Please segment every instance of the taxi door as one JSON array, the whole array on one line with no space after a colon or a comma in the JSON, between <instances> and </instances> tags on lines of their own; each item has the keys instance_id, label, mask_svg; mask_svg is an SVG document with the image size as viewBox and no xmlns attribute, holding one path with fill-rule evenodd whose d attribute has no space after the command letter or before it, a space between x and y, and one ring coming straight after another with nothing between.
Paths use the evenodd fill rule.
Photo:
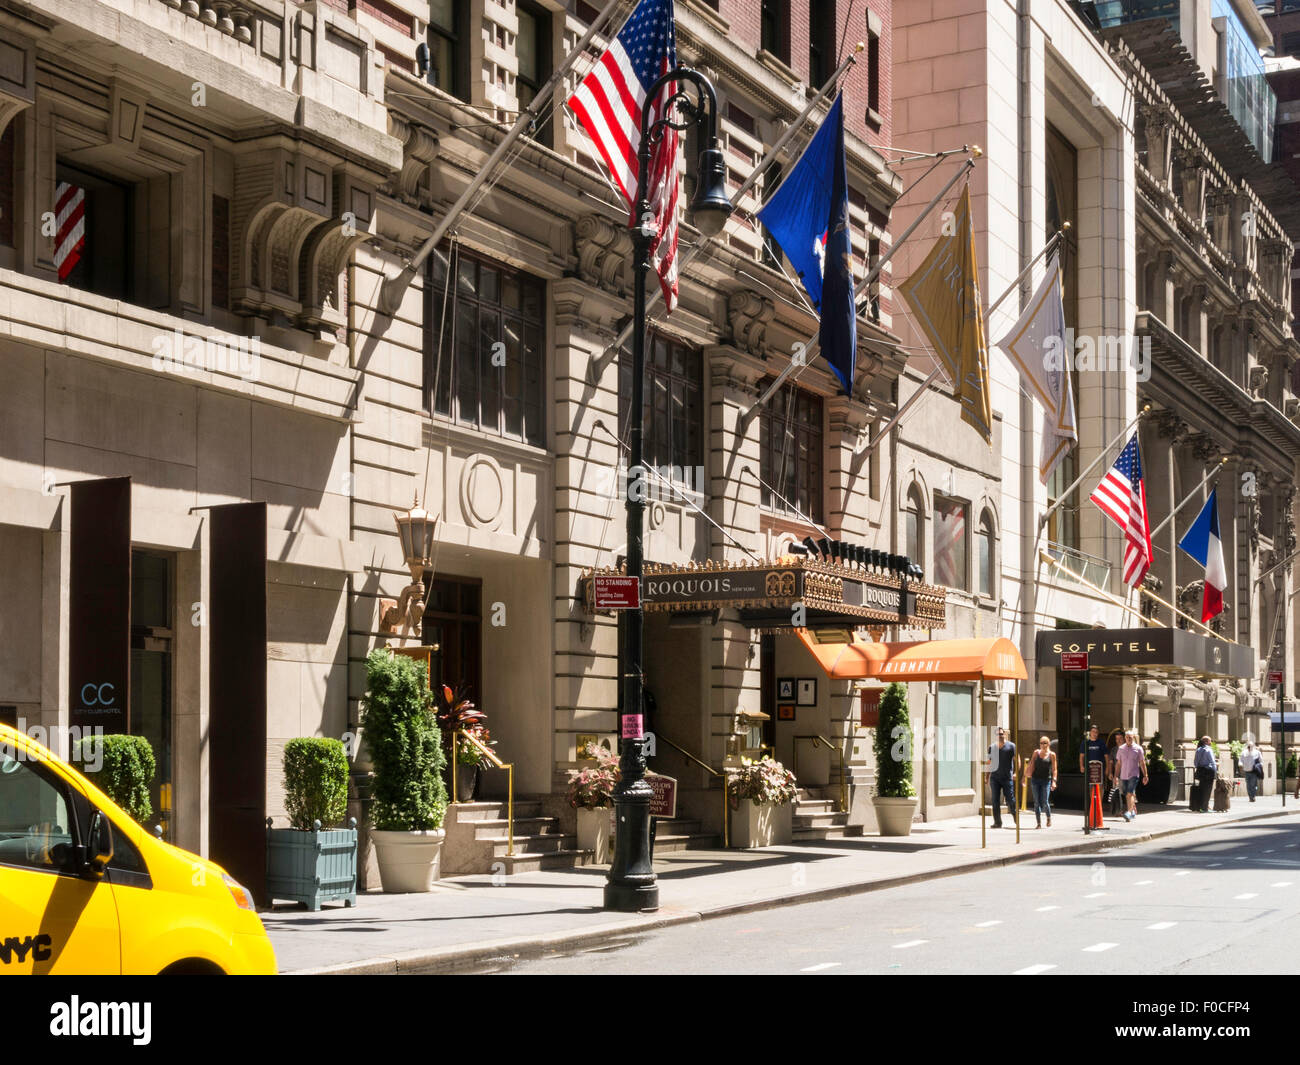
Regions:
<instances>
[{"instance_id":1,"label":"taxi door","mask_svg":"<svg viewBox=\"0 0 1300 1065\"><path fill-rule=\"evenodd\" d=\"M110 884L85 876L76 868L82 829L76 822L73 786L45 765L27 758L22 750L0 742L0 974L116 974L120 972L120 942L118 916Z\"/></svg>"}]
</instances>

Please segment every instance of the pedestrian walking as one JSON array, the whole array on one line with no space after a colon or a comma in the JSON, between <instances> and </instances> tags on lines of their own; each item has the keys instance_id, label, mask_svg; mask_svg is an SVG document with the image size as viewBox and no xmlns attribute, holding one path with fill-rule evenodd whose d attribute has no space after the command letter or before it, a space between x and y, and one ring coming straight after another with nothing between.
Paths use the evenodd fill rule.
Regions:
<instances>
[{"instance_id":1,"label":"pedestrian walking","mask_svg":"<svg viewBox=\"0 0 1300 1065\"><path fill-rule=\"evenodd\" d=\"M1001 799L1005 797L1008 808L1014 819L1016 807L1012 783L1019 769L1015 745L1006 738L1006 730L1000 727L996 730L997 742L989 747L988 758L990 765L989 781L992 794L993 828L1002 828L1001 811Z\"/></svg>"},{"instance_id":2,"label":"pedestrian walking","mask_svg":"<svg viewBox=\"0 0 1300 1065\"><path fill-rule=\"evenodd\" d=\"M1103 797L1106 795L1107 782L1110 777L1110 760L1106 741L1100 738L1098 726L1092 724L1080 754L1079 763L1080 771L1083 775L1085 808L1090 803L1091 790L1089 765L1094 762L1101 762L1100 779Z\"/></svg>"},{"instance_id":3,"label":"pedestrian walking","mask_svg":"<svg viewBox=\"0 0 1300 1065\"><path fill-rule=\"evenodd\" d=\"M1240 757L1240 767L1244 777L1247 791L1250 802L1255 802L1258 791L1263 778L1264 770L1262 757L1253 740L1248 739Z\"/></svg>"},{"instance_id":4,"label":"pedestrian walking","mask_svg":"<svg viewBox=\"0 0 1300 1065\"><path fill-rule=\"evenodd\" d=\"M1124 736L1123 730L1116 728L1109 733L1106 743L1106 774L1111 786L1107 798L1112 816L1119 816L1124 813L1126 800L1120 792L1120 788L1117 755L1118 748L1124 743Z\"/></svg>"},{"instance_id":5,"label":"pedestrian walking","mask_svg":"<svg viewBox=\"0 0 1300 1065\"><path fill-rule=\"evenodd\" d=\"M1144 785L1148 782L1145 754L1138 742L1138 736L1135 729L1130 729L1125 732L1126 742L1116 748L1116 762L1121 791L1127 806L1123 815L1126 821L1133 821L1136 816L1136 790L1139 778Z\"/></svg>"},{"instance_id":6,"label":"pedestrian walking","mask_svg":"<svg viewBox=\"0 0 1300 1065\"><path fill-rule=\"evenodd\" d=\"M1033 753L1026 769L1026 778L1032 790L1036 819L1036 828L1042 828L1042 818L1046 817L1047 827L1051 828L1051 791L1057 787L1057 754L1051 750L1050 740L1046 737L1041 737L1037 748Z\"/></svg>"},{"instance_id":7,"label":"pedestrian walking","mask_svg":"<svg viewBox=\"0 0 1300 1065\"><path fill-rule=\"evenodd\" d=\"M1209 812L1209 806L1213 793L1214 784L1217 773L1217 765L1211 745L1210 737L1204 736L1199 739L1194 758L1194 766L1196 782L1192 808L1195 812Z\"/></svg>"}]
</instances>

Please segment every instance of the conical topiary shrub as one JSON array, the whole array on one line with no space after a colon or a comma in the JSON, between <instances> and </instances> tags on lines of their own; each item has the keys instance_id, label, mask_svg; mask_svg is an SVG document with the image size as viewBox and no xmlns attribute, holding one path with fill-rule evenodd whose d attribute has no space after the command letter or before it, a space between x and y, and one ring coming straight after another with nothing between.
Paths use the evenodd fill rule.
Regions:
<instances>
[{"instance_id":1,"label":"conical topiary shrub","mask_svg":"<svg viewBox=\"0 0 1300 1065\"><path fill-rule=\"evenodd\" d=\"M896 682L889 685L880 700L878 722L874 735L873 744L876 762L876 795L881 798L913 798L916 794L913 782L912 743L913 737L908 709L906 687Z\"/></svg>"}]
</instances>

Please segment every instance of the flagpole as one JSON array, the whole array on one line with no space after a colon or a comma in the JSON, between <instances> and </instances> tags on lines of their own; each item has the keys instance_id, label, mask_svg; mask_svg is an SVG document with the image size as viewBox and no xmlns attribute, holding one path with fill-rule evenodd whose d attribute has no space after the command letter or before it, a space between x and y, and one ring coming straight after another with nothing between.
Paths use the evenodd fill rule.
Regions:
<instances>
[{"instance_id":1,"label":"flagpole","mask_svg":"<svg viewBox=\"0 0 1300 1065\"><path fill-rule=\"evenodd\" d=\"M1066 501L1075 488L1105 459L1109 451L1115 443L1125 438L1128 434L1151 410L1151 405L1147 404L1130 423L1105 445L1095 460L1064 490L1060 494L1056 502L1039 517L1039 534L1046 525L1051 514Z\"/></svg>"},{"instance_id":2,"label":"flagpole","mask_svg":"<svg viewBox=\"0 0 1300 1065\"><path fill-rule=\"evenodd\" d=\"M947 183L892 244L888 250L871 269L861 283L865 291L907 239L937 205L944 200L956 183L973 169L982 152L977 145L969 149L968 158ZM798 361L793 359L752 406L742 414L738 425L743 429L755 414L780 387L791 374L804 366L816 347L818 334L814 334L804 345L804 358ZM860 312L856 306L854 312L855 316ZM870 302L864 299L864 306Z\"/></svg>"},{"instance_id":3,"label":"flagpole","mask_svg":"<svg viewBox=\"0 0 1300 1065\"><path fill-rule=\"evenodd\" d=\"M420 268L459 217L471 199L490 176L498 163L549 102L554 89L582 55L591 40L611 19L624 0L609 0L572 50L539 91L528 107L521 111L513 125L410 262L395 276L385 278L380 287L378 302L381 312L390 317L396 313L404 293Z\"/></svg>"},{"instance_id":4,"label":"flagpole","mask_svg":"<svg viewBox=\"0 0 1300 1065\"><path fill-rule=\"evenodd\" d=\"M731 198L732 207L738 207L740 202L803 126L818 104L822 102L847 69L854 64L865 47L864 42L858 42L854 50L846 57L752 170ZM589 362L587 372L588 382L596 383L604 371L631 334L633 323L629 321L610 345L597 357ZM700 242L679 258L678 271L680 277L687 266L697 258L714 238L703 236ZM662 298L662 288L656 288L649 298L648 307Z\"/></svg>"},{"instance_id":5,"label":"flagpole","mask_svg":"<svg viewBox=\"0 0 1300 1065\"><path fill-rule=\"evenodd\" d=\"M1171 510L1170 514L1158 524L1156 528L1152 529L1150 535L1154 538L1174 517L1179 511L1199 493L1203 491L1211 476L1215 476L1222 472L1222 468L1230 459L1225 455L1218 467L1207 471L1199 485Z\"/></svg>"},{"instance_id":6,"label":"flagpole","mask_svg":"<svg viewBox=\"0 0 1300 1065\"><path fill-rule=\"evenodd\" d=\"M938 377L943 369L942 363L938 363L916 391L878 432L874 443L868 438L859 440L854 450L855 456L864 453L870 453L887 434L894 429L911 407L923 397L930 386ZM1036 263L1051 252L1062 239L1065 231L1069 229L1070 223L1066 221L994 302L984 311L986 322L996 308L1017 288Z\"/></svg>"},{"instance_id":7,"label":"flagpole","mask_svg":"<svg viewBox=\"0 0 1300 1065\"><path fill-rule=\"evenodd\" d=\"M1169 609L1179 616L1186 619L1204 630L1208 636L1236 644L1234 639L1215 632L1202 622L1184 612L1146 588L1139 585L1135 590Z\"/></svg>"},{"instance_id":8,"label":"flagpole","mask_svg":"<svg viewBox=\"0 0 1300 1065\"><path fill-rule=\"evenodd\" d=\"M1070 570L1046 551L1039 549L1040 561L1044 561L1049 563L1058 570L1064 570L1071 580L1076 581L1098 594L1112 604L1136 616L1146 625L1156 625L1152 619L1148 618L1139 611L1111 593Z\"/></svg>"}]
</instances>

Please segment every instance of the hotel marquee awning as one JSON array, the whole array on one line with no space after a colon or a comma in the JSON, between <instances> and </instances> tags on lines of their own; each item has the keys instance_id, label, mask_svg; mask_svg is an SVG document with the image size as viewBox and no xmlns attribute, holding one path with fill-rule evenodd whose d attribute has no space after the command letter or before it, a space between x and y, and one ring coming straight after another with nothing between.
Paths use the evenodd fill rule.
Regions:
<instances>
[{"instance_id":1,"label":"hotel marquee awning","mask_svg":"<svg viewBox=\"0 0 1300 1065\"><path fill-rule=\"evenodd\" d=\"M700 613L723 608L737 609L742 620L754 628L793 629L797 606L808 629L899 626L942 627L946 622L946 593L943 588L907 580L867 568L834 561L813 560L803 556L785 556L769 562L742 564L705 563L682 566L644 565L641 600L646 612ZM579 591L589 613L596 613L591 576L620 574L621 570L607 569L587 573L580 582Z\"/></svg>"},{"instance_id":2,"label":"hotel marquee awning","mask_svg":"<svg viewBox=\"0 0 1300 1065\"><path fill-rule=\"evenodd\" d=\"M1014 643L1005 638L962 639L908 642L878 643L854 635L850 641L821 639L817 633L801 630L797 634L832 679L875 679L941 681L996 680L1023 680L1027 678L1026 667Z\"/></svg>"},{"instance_id":3,"label":"hotel marquee awning","mask_svg":"<svg viewBox=\"0 0 1300 1065\"><path fill-rule=\"evenodd\" d=\"M1227 678L1249 678L1254 676L1256 655L1253 648L1176 628L1150 627L1127 629L1065 629L1041 631L1036 636L1036 655L1038 668L1059 668L1062 653L1088 653L1090 668L1119 670L1159 675L1170 674Z\"/></svg>"}]
</instances>

